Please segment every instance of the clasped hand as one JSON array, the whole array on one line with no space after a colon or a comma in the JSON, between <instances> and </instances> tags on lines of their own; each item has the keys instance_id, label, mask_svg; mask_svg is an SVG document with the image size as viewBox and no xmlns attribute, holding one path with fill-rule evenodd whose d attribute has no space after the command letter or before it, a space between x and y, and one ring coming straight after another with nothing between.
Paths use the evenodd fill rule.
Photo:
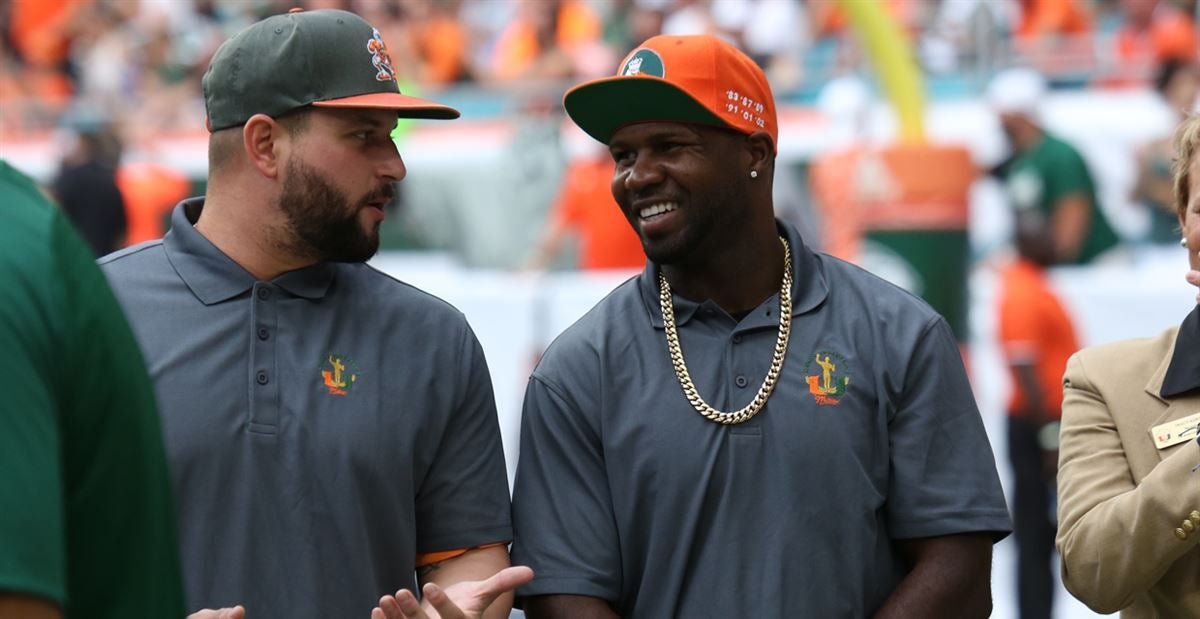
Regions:
<instances>
[{"instance_id":1,"label":"clasped hand","mask_svg":"<svg viewBox=\"0 0 1200 619\"><path fill-rule=\"evenodd\" d=\"M488 579L480 581L465 581L443 588L434 583L427 583L423 589L425 604L418 602L414 594L406 589L398 590L396 594L383 596L371 614L371 619L479 619L487 608L499 597L533 580L533 571L526 566L504 568ZM245 610L240 606L215 610L205 609L189 615L187 619L245 619Z\"/></svg>"}]
</instances>

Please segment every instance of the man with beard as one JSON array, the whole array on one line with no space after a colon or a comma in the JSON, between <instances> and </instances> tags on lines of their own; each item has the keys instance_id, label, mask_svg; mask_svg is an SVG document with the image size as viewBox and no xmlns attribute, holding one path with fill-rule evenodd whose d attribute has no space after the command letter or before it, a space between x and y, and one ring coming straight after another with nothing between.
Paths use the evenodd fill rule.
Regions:
<instances>
[{"instance_id":1,"label":"man with beard","mask_svg":"<svg viewBox=\"0 0 1200 619\"><path fill-rule=\"evenodd\" d=\"M989 614L991 545L1011 529L993 458L951 331L944 320L919 299L847 263L808 250L794 227L774 218L771 190L778 140L775 104L764 73L748 57L715 37L658 36L646 41L623 61L616 76L583 84L566 93L565 108L580 128L608 146L616 165L611 191L650 258L644 273L619 287L553 343L538 365L527 387L514 498L514 560L532 567L539 576L518 592L528 617L984 617Z\"/></svg>"},{"instance_id":2,"label":"man with beard","mask_svg":"<svg viewBox=\"0 0 1200 619\"><path fill-rule=\"evenodd\" d=\"M341 11L293 12L259 21L223 44L202 80L210 135L208 193L177 205L166 237L109 255L101 262L133 324L157 388L173 484L186 592L191 607L226 607L223 617L424 617L414 593L419 575L426 604L445 616L507 617L511 589L532 577L527 568L510 568L505 545L511 538L505 469L489 375L481 348L461 312L362 263L377 251L384 206L407 171L390 136L398 117L448 119L459 116L453 108L401 95L380 33L356 15Z\"/></svg>"}]
</instances>

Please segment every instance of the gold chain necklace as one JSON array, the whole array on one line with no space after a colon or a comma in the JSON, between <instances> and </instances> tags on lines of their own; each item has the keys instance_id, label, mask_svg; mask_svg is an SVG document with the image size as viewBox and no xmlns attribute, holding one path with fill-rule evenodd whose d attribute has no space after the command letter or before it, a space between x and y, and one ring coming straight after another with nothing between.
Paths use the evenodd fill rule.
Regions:
<instances>
[{"instance_id":1,"label":"gold chain necklace","mask_svg":"<svg viewBox=\"0 0 1200 619\"><path fill-rule=\"evenodd\" d=\"M692 381L685 362L676 327L674 309L670 287L663 273L659 272L660 302L668 348L676 376L688 400L699 414L712 421L727 425L738 424L753 418L762 408L773 391L781 371L789 340L792 309L792 263L789 243L780 236L785 252L784 257L785 267L780 294L780 308L779 331L771 365L761 387L752 401L738 411L726 412L717 410L703 400Z\"/></svg>"}]
</instances>

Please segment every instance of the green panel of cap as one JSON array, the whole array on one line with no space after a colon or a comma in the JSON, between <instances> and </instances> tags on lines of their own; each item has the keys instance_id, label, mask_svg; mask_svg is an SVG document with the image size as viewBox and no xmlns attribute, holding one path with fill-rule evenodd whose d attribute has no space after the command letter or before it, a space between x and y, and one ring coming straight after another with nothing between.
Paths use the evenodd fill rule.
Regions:
<instances>
[{"instance_id":1,"label":"green panel of cap","mask_svg":"<svg viewBox=\"0 0 1200 619\"><path fill-rule=\"evenodd\" d=\"M730 128L727 124L693 98L669 82L651 77L614 77L582 85L567 93L564 102L564 107L574 122L594 139L607 144L615 130L630 123L659 121L670 122L684 122ZM647 66L644 61L640 67L644 74Z\"/></svg>"}]
</instances>

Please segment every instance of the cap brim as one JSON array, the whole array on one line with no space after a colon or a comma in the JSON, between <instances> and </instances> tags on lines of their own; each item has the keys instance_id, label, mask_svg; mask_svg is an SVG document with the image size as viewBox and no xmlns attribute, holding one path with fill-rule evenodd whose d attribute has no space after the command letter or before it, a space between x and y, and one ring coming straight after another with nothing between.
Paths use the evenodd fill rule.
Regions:
<instances>
[{"instance_id":1,"label":"cap brim","mask_svg":"<svg viewBox=\"0 0 1200 619\"><path fill-rule=\"evenodd\" d=\"M581 129L600 142L607 144L616 130L628 124L659 121L696 123L728 128L730 127L691 96L671 83L655 77L616 76L584 83L573 88L564 95L564 106L569 116Z\"/></svg>"},{"instance_id":2,"label":"cap brim","mask_svg":"<svg viewBox=\"0 0 1200 619\"><path fill-rule=\"evenodd\" d=\"M396 110L400 118L433 119L447 120L460 118L460 112L451 107L426 100L397 93L372 93L336 99L312 102L314 107L388 109Z\"/></svg>"}]
</instances>

